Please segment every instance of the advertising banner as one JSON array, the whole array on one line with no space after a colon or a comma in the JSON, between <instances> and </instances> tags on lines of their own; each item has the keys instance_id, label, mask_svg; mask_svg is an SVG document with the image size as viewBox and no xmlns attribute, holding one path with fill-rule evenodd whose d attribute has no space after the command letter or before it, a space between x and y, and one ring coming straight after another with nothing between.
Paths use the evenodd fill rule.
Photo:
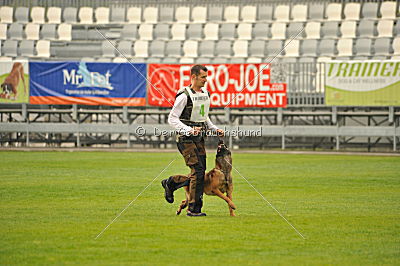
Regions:
<instances>
[{"instance_id":1,"label":"advertising banner","mask_svg":"<svg viewBox=\"0 0 400 266\"><path fill-rule=\"evenodd\" d=\"M135 64L136 70L128 63L99 63L77 62L30 62L30 89L31 87L30 100L30 104L70 104L93 105L132 106L142 106L146 104L146 64ZM142 74L141 76L138 71Z\"/></svg>"},{"instance_id":2,"label":"advertising banner","mask_svg":"<svg viewBox=\"0 0 400 266\"><path fill-rule=\"evenodd\" d=\"M28 61L11 61L9 62L0 62L0 103L29 103L29 65Z\"/></svg>"},{"instance_id":3,"label":"advertising banner","mask_svg":"<svg viewBox=\"0 0 400 266\"><path fill-rule=\"evenodd\" d=\"M389 106L400 105L400 61L383 61L333 61L327 63L326 70L325 97L327 105L344 106Z\"/></svg>"},{"instance_id":4,"label":"advertising banner","mask_svg":"<svg viewBox=\"0 0 400 266\"><path fill-rule=\"evenodd\" d=\"M286 88L286 83L271 83L270 74L271 70L269 64L211 64L206 66L208 70L208 81L205 87L210 93L211 102L211 106L216 107L286 107L287 103ZM148 104L155 106L171 107L175 100L176 93L179 89L190 85L190 71L191 65L180 65L150 64L148 68L148 78L151 84L148 89Z\"/></svg>"}]
</instances>

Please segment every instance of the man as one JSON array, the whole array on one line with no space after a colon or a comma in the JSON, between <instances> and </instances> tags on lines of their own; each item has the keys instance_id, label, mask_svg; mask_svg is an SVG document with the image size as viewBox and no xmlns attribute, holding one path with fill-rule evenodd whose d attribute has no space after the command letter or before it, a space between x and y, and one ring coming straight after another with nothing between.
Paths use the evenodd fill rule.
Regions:
<instances>
[{"instance_id":1,"label":"man","mask_svg":"<svg viewBox=\"0 0 400 266\"><path fill-rule=\"evenodd\" d=\"M208 116L210 104L209 92L203 88L207 80L207 68L202 65L196 65L191 68L191 83L189 87L183 88L178 91L174 105L168 117L168 123L177 130L177 145L178 149L183 156L186 164L191 170L189 177L189 203L188 216L206 216L206 214L201 212L204 183L204 179L206 167L206 154L204 142L204 134L207 129L216 131L219 135L224 136L223 130L217 128L210 120ZM173 192L180 187L187 185L187 180L175 180L171 177L162 181L162 185L165 190L165 198L170 203L174 202Z\"/></svg>"}]
</instances>

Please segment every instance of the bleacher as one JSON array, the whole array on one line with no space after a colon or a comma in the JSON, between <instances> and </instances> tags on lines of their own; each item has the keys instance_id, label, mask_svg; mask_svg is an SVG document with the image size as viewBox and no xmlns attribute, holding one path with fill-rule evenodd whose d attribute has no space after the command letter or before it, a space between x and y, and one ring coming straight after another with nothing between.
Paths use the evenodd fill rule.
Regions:
<instances>
[{"instance_id":1,"label":"bleacher","mask_svg":"<svg viewBox=\"0 0 400 266\"><path fill-rule=\"evenodd\" d=\"M135 5L135 1L125 1L123 5L113 5L111 0L108 6L62 6L12 6L10 0L10 6L1 6L0 11L1 61L26 58L44 60L78 60L112 62L122 62L126 61L156 63L252 63L269 62L284 48L274 61L286 63L307 62L323 62L330 59L400 59L400 35L399 6L397 1L359 1L355 2L339 1L326 2L298 1L252 1L227 4L193 2L189 4L153 5L149 6ZM106 38L112 41L112 45Z\"/></svg>"}]
</instances>

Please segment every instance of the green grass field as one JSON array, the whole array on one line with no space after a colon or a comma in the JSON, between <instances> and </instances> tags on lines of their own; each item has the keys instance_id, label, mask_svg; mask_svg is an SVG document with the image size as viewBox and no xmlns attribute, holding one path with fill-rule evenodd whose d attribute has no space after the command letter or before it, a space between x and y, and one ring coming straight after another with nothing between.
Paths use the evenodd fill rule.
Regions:
<instances>
[{"instance_id":1,"label":"green grass field","mask_svg":"<svg viewBox=\"0 0 400 266\"><path fill-rule=\"evenodd\" d=\"M209 216L198 218L174 215L178 203L183 197L183 191L176 192L176 202L171 205L164 200L160 180L174 174L188 172L181 157L176 153L79 152L5 152L1 153L0 203L0 264L76 264L89 265L132 264L151 265L158 264L213 265L325 264L400 264L400 157L359 156L351 155L233 154L234 165L307 239L303 239L234 171L234 201L237 207L237 217L230 217L226 203L216 197L205 197L204 210ZM173 158L177 158L165 172L96 240L96 235L165 168ZM208 169L214 166L214 154L209 152Z\"/></svg>"}]
</instances>

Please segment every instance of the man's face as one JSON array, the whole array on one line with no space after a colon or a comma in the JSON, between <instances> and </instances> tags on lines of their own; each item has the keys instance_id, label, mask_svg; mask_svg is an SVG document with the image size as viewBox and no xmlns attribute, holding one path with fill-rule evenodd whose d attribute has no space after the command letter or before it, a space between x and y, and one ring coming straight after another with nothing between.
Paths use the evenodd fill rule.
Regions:
<instances>
[{"instance_id":1,"label":"man's face","mask_svg":"<svg viewBox=\"0 0 400 266\"><path fill-rule=\"evenodd\" d=\"M193 81L194 85L198 86L199 87L204 87L204 86L207 81L207 72L202 70L201 69L199 75L193 75Z\"/></svg>"}]
</instances>

